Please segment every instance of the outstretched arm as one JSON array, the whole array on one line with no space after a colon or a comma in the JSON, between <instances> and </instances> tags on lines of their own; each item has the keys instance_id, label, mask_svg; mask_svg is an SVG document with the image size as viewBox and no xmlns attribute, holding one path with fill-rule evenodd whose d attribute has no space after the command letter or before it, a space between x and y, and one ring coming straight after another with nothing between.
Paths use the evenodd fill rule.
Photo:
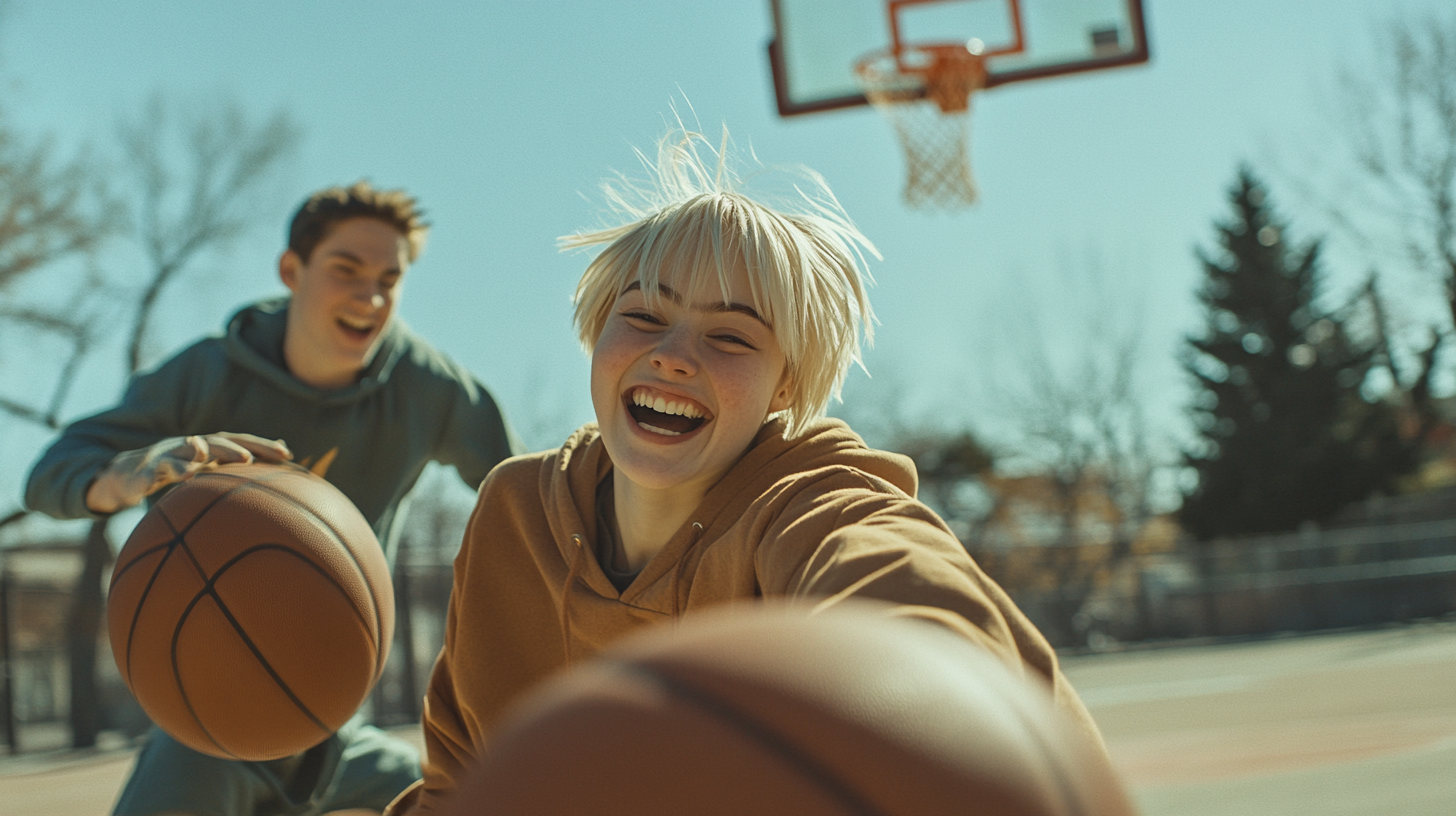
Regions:
<instances>
[{"instance_id":1,"label":"outstretched arm","mask_svg":"<svg viewBox=\"0 0 1456 816\"><path fill-rule=\"evenodd\" d=\"M59 518L82 518L119 510L141 501L152 492L214 462L246 461L249 456L271 461L291 458L284 443L214 430L256 430L233 427L231 405L221 404L215 395L230 375L230 367L211 341L201 341L150 372L133 377L122 400L113 407L70 424L33 466L27 480L25 497L28 508Z\"/></svg>"},{"instance_id":2,"label":"outstretched arm","mask_svg":"<svg viewBox=\"0 0 1456 816\"><path fill-rule=\"evenodd\" d=\"M938 623L985 648L1019 674L1038 676L1049 686L1056 701L1100 747L1102 740L1089 714L1060 671L1054 650L1003 590L978 567L941 519L922 503L869 476L846 469L805 485L795 496L785 496L758 552L758 568L765 595L809 599L822 609L848 599L871 599L895 604L893 614Z\"/></svg>"},{"instance_id":3,"label":"outstretched arm","mask_svg":"<svg viewBox=\"0 0 1456 816\"><path fill-rule=\"evenodd\" d=\"M90 511L100 514L112 513L136 505L147 496L168 485L185 480L199 472L212 469L219 465L254 461L281 462L293 457L283 440L270 440L249 434L226 432L209 434L166 438L148 447L118 453L97 476L86 491L85 504Z\"/></svg>"}]
</instances>

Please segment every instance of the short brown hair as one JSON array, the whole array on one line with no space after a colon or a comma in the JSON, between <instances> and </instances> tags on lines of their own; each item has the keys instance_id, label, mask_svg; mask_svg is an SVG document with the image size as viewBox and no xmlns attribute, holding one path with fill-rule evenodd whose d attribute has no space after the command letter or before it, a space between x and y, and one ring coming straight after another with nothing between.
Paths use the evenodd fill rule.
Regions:
<instances>
[{"instance_id":1,"label":"short brown hair","mask_svg":"<svg viewBox=\"0 0 1456 816\"><path fill-rule=\"evenodd\" d=\"M312 194L300 207L291 221L288 236L288 247L307 263L311 254L334 224L348 219L362 217L377 219L397 229L407 240L409 247L409 261L413 263L423 250L429 227L415 199L402 190L375 190L367 181L361 180L348 187L331 187Z\"/></svg>"}]
</instances>

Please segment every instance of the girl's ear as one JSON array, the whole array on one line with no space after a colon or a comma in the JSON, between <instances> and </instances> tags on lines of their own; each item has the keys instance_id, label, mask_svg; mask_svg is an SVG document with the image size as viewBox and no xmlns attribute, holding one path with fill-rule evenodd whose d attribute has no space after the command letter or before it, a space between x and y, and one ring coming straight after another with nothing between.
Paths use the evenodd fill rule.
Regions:
<instances>
[{"instance_id":1,"label":"girl's ear","mask_svg":"<svg viewBox=\"0 0 1456 816\"><path fill-rule=\"evenodd\" d=\"M789 408L791 404L790 397L790 392L791 382L787 370L786 370L779 383L776 391L769 405L768 412L772 414L780 412Z\"/></svg>"}]
</instances>

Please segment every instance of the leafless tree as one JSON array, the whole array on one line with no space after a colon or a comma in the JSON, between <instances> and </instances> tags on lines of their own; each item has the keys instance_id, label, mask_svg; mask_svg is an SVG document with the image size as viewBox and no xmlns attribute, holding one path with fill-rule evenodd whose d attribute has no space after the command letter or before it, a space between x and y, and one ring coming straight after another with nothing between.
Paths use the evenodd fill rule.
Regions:
<instances>
[{"instance_id":1,"label":"leafless tree","mask_svg":"<svg viewBox=\"0 0 1456 816\"><path fill-rule=\"evenodd\" d=\"M0 395L0 412L14 419L52 429L60 427L60 415L80 365L95 343L98 332L90 307L101 286L90 259L93 252L119 225L119 209L104 188L97 166L83 155L59 161L49 140L31 141L4 123L0 113L0 333L19 342L6 343L10 349L22 345L33 353L39 337L59 338L66 351L50 393L32 401L20 394ZM61 289L70 290L65 304L36 304L18 292L29 282L64 275L72 276ZM6 515L0 526L25 516L23 510Z\"/></svg>"},{"instance_id":2,"label":"leafless tree","mask_svg":"<svg viewBox=\"0 0 1456 816\"><path fill-rule=\"evenodd\" d=\"M1419 306L1425 298L1404 297L1382 302L1383 354L1404 400L1431 374L1424 369L1456 322L1456 15L1433 14L1392 18L1375 28L1373 63L1351 61L1340 68L1327 105L1334 142L1328 150L1300 150L1306 166L1285 171L1287 183L1327 222L1334 245L1344 247L1359 261L1390 274L1414 274L1414 281L1441 287L1443 304L1438 312L1416 320L1393 320L1389 304ZM1373 304L1377 296L1372 285L1366 292Z\"/></svg>"},{"instance_id":3,"label":"leafless tree","mask_svg":"<svg viewBox=\"0 0 1456 816\"><path fill-rule=\"evenodd\" d=\"M126 349L127 373L136 373L143 364L144 343L163 290L193 265L200 255L226 246L254 223L260 211L260 198L270 192L268 183L284 160L296 149L301 131L288 114L281 110L256 123L240 104L231 100L206 109L179 113L160 96L154 96L139 116L121 121L118 131L122 156L121 169L132 206L132 233L147 259L148 270L135 304Z\"/></svg>"},{"instance_id":4,"label":"leafless tree","mask_svg":"<svg viewBox=\"0 0 1456 816\"><path fill-rule=\"evenodd\" d=\"M1406 369L1391 324L1387 299L1379 290L1377 274L1371 273L1364 285L1342 311L1348 315L1361 306L1368 316L1366 329L1374 339L1380 361L1389 372L1402 413L1402 436L1416 445L1423 445L1442 420L1435 399L1433 386L1441 351L1449 334L1434 326L1429 329L1427 341L1413 350L1413 368Z\"/></svg>"},{"instance_id":5,"label":"leafless tree","mask_svg":"<svg viewBox=\"0 0 1456 816\"><path fill-rule=\"evenodd\" d=\"M138 243L149 265L130 311L125 361L128 376L142 368L144 343L162 292L208 252L220 250L256 222L262 211L259 198L268 192L268 183L297 144L300 131L287 114L280 111L256 124L238 102L228 102L179 114L159 96L154 96L139 117L120 122L120 191L130 204L129 236ZM103 720L96 674L96 644L100 629L104 592L100 582L113 554L107 531L108 517L93 522L85 547L83 568L74 593L67 631L70 661L72 746L93 746Z\"/></svg>"},{"instance_id":6,"label":"leafless tree","mask_svg":"<svg viewBox=\"0 0 1456 816\"><path fill-rule=\"evenodd\" d=\"M1040 470L1052 478L1066 498L1064 536L1070 542L1077 538L1075 496L1094 478L1103 487L1121 519L1127 519L1135 528L1150 515L1149 486L1153 467L1147 440L1149 428L1135 381L1141 339L1135 331L1108 341L1109 349L1088 349L1066 374L1058 372L1044 352L1033 354L1027 361L1025 391L1009 400L1018 419L1024 458L1040 464Z\"/></svg>"},{"instance_id":7,"label":"leafless tree","mask_svg":"<svg viewBox=\"0 0 1456 816\"><path fill-rule=\"evenodd\" d=\"M1341 76L1345 136L1362 177L1360 188L1351 191L1351 200L1338 207L1342 225L1358 237L1382 244L1381 235L1395 236L1403 253L1415 269L1438 276L1444 286L1450 313L1456 322L1456 15L1445 18L1433 14L1423 18L1402 18L1389 22L1379 31L1377 68L1371 75L1346 67Z\"/></svg>"},{"instance_id":8,"label":"leafless tree","mask_svg":"<svg viewBox=\"0 0 1456 816\"><path fill-rule=\"evenodd\" d=\"M21 420L51 428L59 427L59 411L69 391L74 373L95 339L94 323L83 317L85 303L98 289L95 275L87 275L64 307L29 305L15 293L20 284L33 278L63 273L63 261L83 259L114 231L119 222L115 200L106 193L98 167L83 154L69 159L58 159L51 138L34 139L13 129L0 109L0 332L52 335L64 339L71 347L50 397L34 403L0 395L0 411ZM0 17L8 11L8 3L0 3Z\"/></svg>"},{"instance_id":9,"label":"leafless tree","mask_svg":"<svg viewBox=\"0 0 1456 816\"><path fill-rule=\"evenodd\" d=\"M1134 543L1154 513L1154 480L1161 463L1156 448L1157 433L1148 419L1147 393L1140 385L1144 339L1137 306L1110 293L1099 272L1093 268L1092 297L1073 322L1065 353L1054 355L1050 339L1032 318L1021 322L1030 328L1019 347L1016 384L997 388L1006 434L1000 445L1006 470L1044 479L1054 497L1058 536L1043 547L1043 568L1051 575L1056 590L1050 625L1064 630L1055 634L1063 638L1081 638L1088 623L1078 617L1102 580L1129 567ZM1101 528L1095 538L1107 544L1105 559L1084 558L1092 527Z\"/></svg>"},{"instance_id":10,"label":"leafless tree","mask_svg":"<svg viewBox=\"0 0 1456 816\"><path fill-rule=\"evenodd\" d=\"M83 157L57 162L52 144L47 140L31 142L4 123L0 115L0 293L4 293L22 278L37 272L62 259L93 249L115 223L108 200L103 196L94 165Z\"/></svg>"},{"instance_id":11,"label":"leafless tree","mask_svg":"<svg viewBox=\"0 0 1456 816\"><path fill-rule=\"evenodd\" d=\"M48 142L29 143L8 126L0 126L0 332L28 340L23 344L33 351L38 336L47 335L61 339L65 358L48 396L30 402L20 395L0 397L0 410L11 418L53 429L60 426L60 415L81 364L93 347L98 335L97 323L91 319L89 306L99 291L99 282L87 258L118 225L116 206L103 189L94 165L83 158L57 162ZM37 305L15 294L22 284L38 276L75 273L64 268L72 260L84 269L79 284L48 288L69 291L65 303ZM0 527L24 519L26 510L17 509L0 518ZM100 626L91 629L90 662L94 676L95 635ZM99 591L100 572L94 576Z\"/></svg>"}]
</instances>

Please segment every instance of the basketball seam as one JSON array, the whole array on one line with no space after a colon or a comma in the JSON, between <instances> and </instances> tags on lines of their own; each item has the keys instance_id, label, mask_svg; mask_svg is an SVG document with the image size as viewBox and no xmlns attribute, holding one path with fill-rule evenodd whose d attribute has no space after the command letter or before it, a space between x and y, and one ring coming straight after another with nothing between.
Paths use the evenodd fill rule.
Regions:
<instances>
[{"instance_id":1,"label":"basketball seam","mask_svg":"<svg viewBox=\"0 0 1456 816\"><path fill-rule=\"evenodd\" d=\"M120 569L113 572L111 584L114 587L125 574L148 556L158 551L175 547L177 543L177 538L175 534L165 541L138 552Z\"/></svg>"},{"instance_id":2,"label":"basketball seam","mask_svg":"<svg viewBox=\"0 0 1456 816\"><path fill-rule=\"evenodd\" d=\"M170 651L170 655L173 673L178 693L191 716L208 740L221 751L234 759L243 759L223 746L212 734L197 713L183 684L177 655L178 643L183 626L191 611L202 598L211 594L204 592L196 595L184 610L175 626Z\"/></svg>"},{"instance_id":3,"label":"basketball seam","mask_svg":"<svg viewBox=\"0 0 1456 816\"><path fill-rule=\"evenodd\" d=\"M285 469L276 473L264 474L254 478L246 478L237 474L217 471L200 474L194 478L223 478L235 480L237 484L221 493L200 510L184 530L179 533L184 550L203 579L207 580L206 574L186 544L185 536L209 510L224 498L234 492L250 486L263 489L275 496L286 500L315 519L334 537L335 541L347 553L370 597L375 619L375 645L376 655L373 679L376 683L383 673L385 650L382 615L378 596L353 551L342 534L331 524L311 508L298 501L289 494L267 484L268 481L275 480L291 473Z\"/></svg>"},{"instance_id":4,"label":"basketball seam","mask_svg":"<svg viewBox=\"0 0 1456 816\"><path fill-rule=\"evenodd\" d=\"M126 682L130 685L132 646L140 616L154 584L179 543L180 537L171 522L159 508L158 514L173 532L175 536L166 544L151 548L140 554L125 566L121 572L113 576L112 585L114 586L119 578L133 565L139 563L140 559L160 549L166 548L166 552L148 580L136 605L128 631L125 652L125 662Z\"/></svg>"},{"instance_id":5,"label":"basketball seam","mask_svg":"<svg viewBox=\"0 0 1456 816\"><path fill-rule=\"evenodd\" d=\"M167 553L163 557L147 583L133 613L132 621L128 631L128 637L126 645L126 660L127 682L130 683L131 647L142 610L153 586L161 571L179 545L192 563L200 578L206 581L206 575L198 561L186 545L184 532L178 530L161 506L155 508L157 515L166 525L173 535L167 543L155 546L137 555L119 572L113 575L112 582L113 586L129 569L143 558L160 549L167 548ZM209 504L202 512L205 513L213 504Z\"/></svg>"},{"instance_id":6,"label":"basketball seam","mask_svg":"<svg viewBox=\"0 0 1456 816\"><path fill-rule=\"evenodd\" d=\"M211 597L240 638L278 686L300 711L327 735L332 732L296 695L271 666L214 589L216 580L246 554L264 549L276 549L294 556L315 570L341 593L351 611L367 632L368 622L343 587L320 566L301 554L276 544L256 546L235 555L211 576L207 574L186 540L187 535L211 509L234 492L253 485L288 501L318 521L347 553L374 606L375 628L373 638L376 655L373 680L377 681L383 667L383 623L378 598L356 555L338 530L311 508L266 483L270 478L279 478L282 474L265 474L254 479L245 479L234 474L210 473L202 476L224 476L239 482L215 496L196 512L184 529L178 530L163 509L166 497L153 508L173 535L169 541L140 552L111 577L112 587L144 558L163 548L167 551L149 578L137 603L128 632L125 663L129 684L133 640L142 610L153 586L172 554L180 547L204 583L204 587L185 608L174 629L171 647L171 659L175 684L188 712L210 742L220 751L235 759L241 758L224 748L203 723L183 686L177 654L180 633L191 612L203 597Z\"/></svg>"},{"instance_id":7,"label":"basketball seam","mask_svg":"<svg viewBox=\"0 0 1456 816\"><path fill-rule=\"evenodd\" d=\"M249 482L257 488L266 490L274 495L287 500L310 515L332 534L335 540L348 555L370 597L375 619L376 658L375 663L374 678L377 682L383 671L384 640L383 623L379 599L360 562L345 538L335 527L311 508L298 501L290 495L261 481Z\"/></svg>"},{"instance_id":8,"label":"basketball seam","mask_svg":"<svg viewBox=\"0 0 1456 816\"><path fill-rule=\"evenodd\" d=\"M322 574L322 570L307 559L281 545L271 544L255 546L239 553L219 568L203 589L198 592L179 617L172 640L171 657L174 676L178 690L194 719L211 741L221 750L232 756L237 757L217 742L196 713L181 679L177 650L182 629L191 612L204 597L210 597L258 662L292 703L327 736L333 733L300 699L266 659L216 591L214 587L216 580L245 556L259 550L274 549L298 557Z\"/></svg>"},{"instance_id":9,"label":"basketball seam","mask_svg":"<svg viewBox=\"0 0 1456 816\"><path fill-rule=\"evenodd\" d=\"M856 816L883 816L882 812L875 807L848 784L785 737L775 732L726 700L654 668L633 664L618 664L623 670L644 675L660 684L670 693L689 705L726 723L785 761Z\"/></svg>"},{"instance_id":10,"label":"basketball seam","mask_svg":"<svg viewBox=\"0 0 1456 816\"><path fill-rule=\"evenodd\" d=\"M276 550L296 558L317 572L331 586L336 589L362 627L368 632L368 622L363 614L353 602L343 584L338 581L323 567L302 553L284 545L274 542L269 542L254 545L238 553L221 567L215 575L214 579L241 558L254 552L266 550ZM371 638L376 640L375 646L377 647L377 638Z\"/></svg>"},{"instance_id":11,"label":"basketball seam","mask_svg":"<svg viewBox=\"0 0 1456 816\"><path fill-rule=\"evenodd\" d=\"M122 568L114 571L111 581L111 586L114 587L126 573L148 556L158 551L174 547L177 539L173 536L164 542L140 551L130 558Z\"/></svg>"},{"instance_id":12,"label":"basketball seam","mask_svg":"<svg viewBox=\"0 0 1456 816\"><path fill-rule=\"evenodd\" d=\"M164 514L160 514L174 532L188 557L204 581L208 580L206 572L202 567L200 563L187 545L186 536L201 520L208 512L225 498L253 482L249 480L244 480L231 474L209 473L197 475L194 479L198 479L213 476L226 476L239 479L239 483L218 494L199 510L182 530L178 531ZM162 507L166 500L165 496L162 501L157 504L158 508Z\"/></svg>"},{"instance_id":13,"label":"basketball seam","mask_svg":"<svg viewBox=\"0 0 1456 816\"><path fill-rule=\"evenodd\" d=\"M265 489L273 495L289 502L319 522L332 536L334 540L349 556L363 585L369 593L375 612L375 639L376 660L375 679L377 681L381 667L382 641L382 622L378 608L378 599L354 553L343 536L315 511L284 492L267 485L263 477L248 479L229 473L212 472L195 478L205 478L222 477L237 480L238 484L221 493L199 511L183 531L178 531L164 513L159 514L176 536L174 540L182 545L185 552L204 581L212 581L191 550L186 540L186 536L201 518L221 500L232 493L251 486ZM353 601L349 600L351 611L367 626L367 622ZM281 478L282 474L266 474L274 479ZM310 560L304 559L317 569L320 568Z\"/></svg>"}]
</instances>

